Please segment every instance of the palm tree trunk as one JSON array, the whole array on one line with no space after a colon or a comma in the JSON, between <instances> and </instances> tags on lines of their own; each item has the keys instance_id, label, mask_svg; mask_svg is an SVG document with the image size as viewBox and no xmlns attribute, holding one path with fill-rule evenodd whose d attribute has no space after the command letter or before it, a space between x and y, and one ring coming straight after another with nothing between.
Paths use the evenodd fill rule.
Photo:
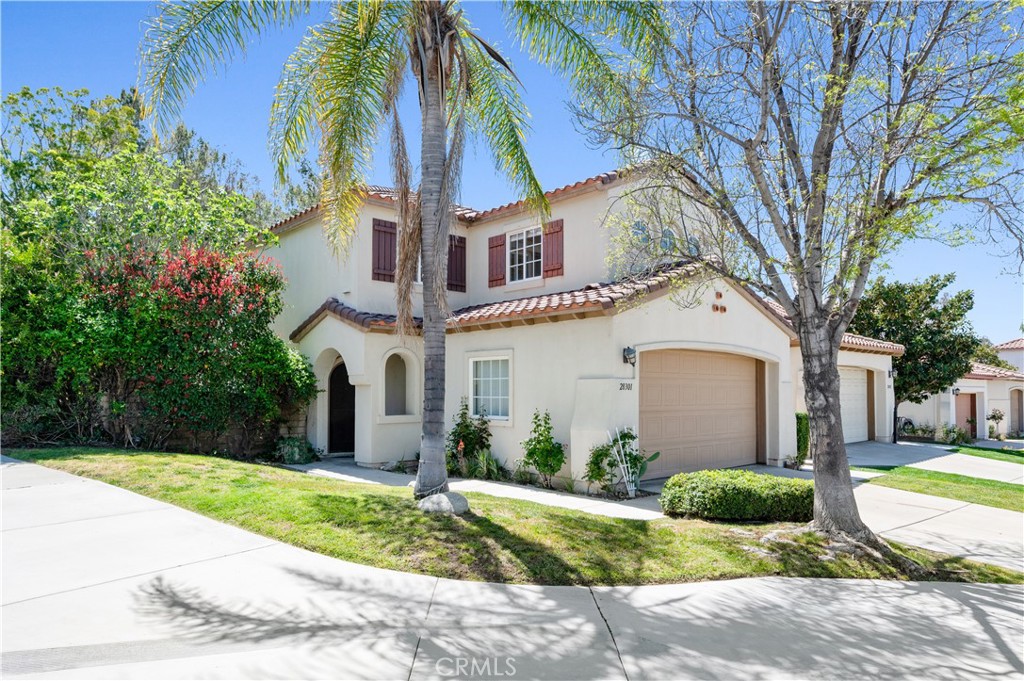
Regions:
<instances>
[{"instance_id":1,"label":"palm tree trunk","mask_svg":"<svg viewBox=\"0 0 1024 681\"><path fill-rule=\"evenodd\" d=\"M814 465L814 522L818 529L829 534L841 533L849 535L860 541L871 541L875 537L860 518L852 487L841 419L838 361L838 348L832 343L823 320L804 320L799 331L804 374L803 378L810 430L810 449Z\"/></svg>"},{"instance_id":2,"label":"palm tree trunk","mask_svg":"<svg viewBox=\"0 0 1024 681\"><path fill-rule=\"evenodd\" d=\"M424 389L420 459L414 494L418 498L448 491L444 444L444 417L446 365L446 320L442 312L443 306L436 296L435 278L441 274L434 270L435 254L439 248L446 248L448 243L436 243L438 234L447 235L448 229L439 230L439 221L448 221L450 217L447 211L442 214L437 210L441 197L447 149L447 136L444 103L439 87L434 45L427 45L426 63L428 67L423 75L422 101L421 180L420 192L422 221L421 251L422 257L423 330L424 352Z\"/></svg>"}]
</instances>

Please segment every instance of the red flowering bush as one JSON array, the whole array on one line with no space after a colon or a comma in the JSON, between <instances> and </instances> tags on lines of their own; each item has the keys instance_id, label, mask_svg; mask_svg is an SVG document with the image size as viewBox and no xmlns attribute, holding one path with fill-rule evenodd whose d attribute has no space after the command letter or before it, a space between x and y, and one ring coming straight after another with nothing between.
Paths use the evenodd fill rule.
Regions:
<instances>
[{"instance_id":1,"label":"red flowering bush","mask_svg":"<svg viewBox=\"0 0 1024 681\"><path fill-rule=\"evenodd\" d=\"M75 354L76 374L87 375L105 402L108 432L125 443L161 447L173 433L188 432L196 449L235 428L254 438L266 430L289 404L308 402L315 395L315 382L309 364L273 334L268 326L281 308L282 276L269 262L246 254L229 257L207 249L185 246L176 252L128 246L115 256L98 257L88 252L81 314L83 346Z\"/></svg>"}]
</instances>

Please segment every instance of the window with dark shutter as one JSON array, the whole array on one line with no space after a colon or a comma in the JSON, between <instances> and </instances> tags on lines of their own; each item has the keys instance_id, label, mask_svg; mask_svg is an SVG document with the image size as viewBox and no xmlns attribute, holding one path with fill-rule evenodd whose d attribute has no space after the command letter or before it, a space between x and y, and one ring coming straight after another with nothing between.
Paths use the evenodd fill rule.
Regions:
<instances>
[{"instance_id":1,"label":"window with dark shutter","mask_svg":"<svg viewBox=\"0 0 1024 681\"><path fill-rule=\"evenodd\" d=\"M447 288L451 291L465 292L467 282L466 237L451 235L449 239L448 264L448 273Z\"/></svg>"},{"instance_id":2,"label":"window with dark shutter","mask_svg":"<svg viewBox=\"0 0 1024 681\"><path fill-rule=\"evenodd\" d=\"M547 223L544 227L543 238L543 277L545 278L564 275L563 234L563 219L558 219Z\"/></svg>"},{"instance_id":3,"label":"window with dark shutter","mask_svg":"<svg viewBox=\"0 0 1024 681\"><path fill-rule=\"evenodd\" d=\"M373 218L372 245L372 279L377 281L394 282L395 277L397 246L397 223Z\"/></svg>"},{"instance_id":4,"label":"window with dark shutter","mask_svg":"<svg viewBox=\"0 0 1024 681\"><path fill-rule=\"evenodd\" d=\"M489 253L489 287L501 286L505 284L506 277L505 266L505 250L506 238L504 234L489 237L488 243Z\"/></svg>"}]
</instances>

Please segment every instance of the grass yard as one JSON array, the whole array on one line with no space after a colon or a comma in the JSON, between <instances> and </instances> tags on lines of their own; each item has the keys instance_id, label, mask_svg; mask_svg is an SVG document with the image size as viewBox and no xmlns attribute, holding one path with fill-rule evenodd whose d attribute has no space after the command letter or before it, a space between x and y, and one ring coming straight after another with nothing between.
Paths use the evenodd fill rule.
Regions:
<instances>
[{"instance_id":1,"label":"grass yard","mask_svg":"<svg viewBox=\"0 0 1024 681\"><path fill-rule=\"evenodd\" d=\"M608 518L480 494L468 494L472 512L462 517L426 515L417 510L408 489L344 482L273 467L202 456L83 448L8 451L8 455L122 487L285 542L337 558L378 567L452 578L512 583L630 585L773 575L808 577L901 578L891 566L839 552L829 556L821 537L792 524L742 525L679 519L647 521ZM1020 583L1024 574L930 552L898 548L936 571L936 579ZM785 533L762 542L761 538L778 531Z\"/></svg>"},{"instance_id":2,"label":"grass yard","mask_svg":"<svg viewBox=\"0 0 1024 681\"><path fill-rule=\"evenodd\" d=\"M995 460L1013 463L1024 464L1024 451L1006 449L1000 450L996 450L978 447L964 446L960 446L951 450L953 452Z\"/></svg>"},{"instance_id":3,"label":"grass yard","mask_svg":"<svg viewBox=\"0 0 1024 681\"><path fill-rule=\"evenodd\" d=\"M868 480L869 483L902 490L936 496L1020 512L1024 512L1024 486L1019 484L927 470L908 466L886 466L870 467L858 466L857 469L868 471L884 471L886 475Z\"/></svg>"}]
</instances>

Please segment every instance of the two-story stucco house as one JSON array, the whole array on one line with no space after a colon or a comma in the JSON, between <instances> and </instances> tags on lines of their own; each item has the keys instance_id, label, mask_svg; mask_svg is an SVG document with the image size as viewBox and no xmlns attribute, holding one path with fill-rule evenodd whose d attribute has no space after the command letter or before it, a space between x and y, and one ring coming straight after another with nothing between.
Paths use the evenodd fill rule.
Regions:
<instances>
[{"instance_id":1,"label":"two-story stucco house","mask_svg":"<svg viewBox=\"0 0 1024 681\"><path fill-rule=\"evenodd\" d=\"M460 209L453 225L449 254L450 329L448 338L446 419L450 422L464 396L475 413L484 409L491 422L493 454L510 466L523 455L520 442L528 437L534 409L550 411L556 437L567 446L571 474L581 477L590 449L619 427L634 427L645 450L662 452L647 477L659 477L700 468L735 466L760 462L778 465L795 451L794 413L802 406L799 351L793 329L776 309L742 289L724 282L707 288L698 304L682 307L673 302L665 273L639 281L612 281L606 260L611 239L604 220L625 182L617 173L606 173L548 192L552 219L543 225L518 202L486 210ZM276 321L276 331L312 360L322 392L308 412L306 433L312 443L330 453L352 453L358 463L372 465L414 456L418 449L422 387L422 351L419 337L400 338L394 334L396 238L395 207L389 190L370 187L352 245L344 256L336 257L327 245L316 207L276 224L279 244L268 252L281 263L286 279L285 310ZM887 439L892 429L891 357L903 351L899 345L848 335L841 350L843 417L848 440Z\"/></svg>"}]
</instances>

